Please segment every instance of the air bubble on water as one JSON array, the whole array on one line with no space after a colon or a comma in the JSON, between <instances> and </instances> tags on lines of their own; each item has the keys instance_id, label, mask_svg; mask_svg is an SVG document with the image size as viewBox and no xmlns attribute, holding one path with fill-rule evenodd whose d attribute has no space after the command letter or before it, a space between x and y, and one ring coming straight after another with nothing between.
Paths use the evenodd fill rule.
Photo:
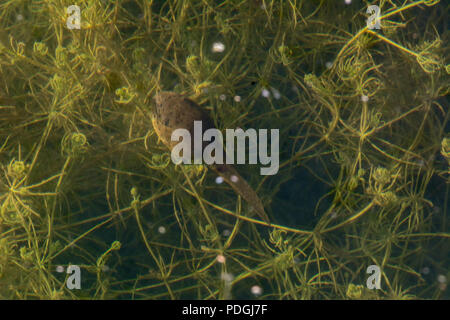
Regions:
<instances>
[{"instance_id":1,"label":"air bubble on water","mask_svg":"<svg viewBox=\"0 0 450 320\"><path fill-rule=\"evenodd\" d=\"M364 102L368 102L369 101L369 97L365 95L362 95L361 97L361 101Z\"/></svg>"},{"instance_id":2,"label":"air bubble on water","mask_svg":"<svg viewBox=\"0 0 450 320\"><path fill-rule=\"evenodd\" d=\"M438 274L437 280L439 283L444 284L447 282L447 279L445 275L441 274L439 276Z\"/></svg>"},{"instance_id":3,"label":"air bubble on water","mask_svg":"<svg viewBox=\"0 0 450 320\"><path fill-rule=\"evenodd\" d=\"M165 234L166 232L166 228L164 226L160 226L158 229L158 232L161 234Z\"/></svg>"},{"instance_id":4,"label":"air bubble on water","mask_svg":"<svg viewBox=\"0 0 450 320\"><path fill-rule=\"evenodd\" d=\"M229 229L225 229L224 231L223 229L222 235L226 237L230 236L231 232Z\"/></svg>"},{"instance_id":5,"label":"air bubble on water","mask_svg":"<svg viewBox=\"0 0 450 320\"><path fill-rule=\"evenodd\" d=\"M241 97L237 95L234 97L234 101L236 102L240 102L241 101Z\"/></svg>"},{"instance_id":6,"label":"air bubble on water","mask_svg":"<svg viewBox=\"0 0 450 320\"><path fill-rule=\"evenodd\" d=\"M64 267L62 266L57 266L56 268L56 272L60 273L64 272Z\"/></svg>"},{"instance_id":7,"label":"air bubble on water","mask_svg":"<svg viewBox=\"0 0 450 320\"><path fill-rule=\"evenodd\" d=\"M430 270L429 267L425 267L423 268L422 269L422 273L425 275L429 274Z\"/></svg>"},{"instance_id":8,"label":"air bubble on water","mask_svg":"<svg viewBox=\"0 0 450 320\"><path fill-rule=\"evenodd\" d=\"M264 88L263 88L261 93L263 97L268 98L270 97L270 91Z\"/></svg>"},{"instance_id":9,"label":"air bubble on water","mask_svg":"<svg viewBox=\"0 0 450 320\"><path fill-rule=\"evenodd\" d=\"M215 181L218 185L219 184L223 183L224 180L223 177L219 176L215 179Z\"/></svg>"},{"instance_id":10,"label":"air bubble on water","mask_svg":"<svg viewBox=\"0 0 450 320\"><path fill-rule=\"evenodd\" d=\"M345 4L350 5L352 2L352 0L345 0Z\"/></svg>"},{"instance_id":11,"label":"air bubble on water","mask_svg":"<svg viewBox=\"0 0 450 320\"><path fill-rule=\"evenodd\" d=\"M219 98L221 101L225 101L226 99L226 95L225 94L221 94L219 97Z\"/></svg>"},{"instance_id":12,"label":"air bubble on water","mask_svg":"<svg viewBox=\"0 0 450 320\"><path fill-rule=\"evenodd\" d=\"M251 293L256 296L260 296L261 295L263 291L261 287L257 285L255 285L251 287Z\"/></svg>"},{"instance_id":13,"label":"air bubble on water","mask_svg":"<svg viewBox=\"0 0 450 320\"><path fill-rule=\"evenodd\" d=\"M281 98L281 94L280 93L277 89L273 88L271 88L272 93L275 99L277 99L277 100Z\"/></svg>"},{"instance_id":14,"label":"air bubble on water","mask_svg":"<svg viewBox=\"0 0 450 320\"><path fill-rule=\"evenodd\" d=\"M325 63L326 68L331 69L333 65L333 63L329 61Z\"/></svg>"},{"instance_id":15,"label":"air bubble on water","mask_svg":"<svg viewBox=\"0 0 450 320\"><path fill-rule=\"evenodd\" d=\"M225 49L225 45L221 42L214 42L212 48L212 52L216 53L220 53L224 51Z\"/></svg>"},{"instance_id":16,"label":"air bubble on water","mask_svg":"<svg viewBox=\"0 0 450 320\"><path fill-rule=\"evenodd\" d=\"M222 264L226 262L226 259L224 255L220 254L216 257L217 262Z\"/></svg>"},{"instance_id":17,"label":"air bubble on water","mask_svg":"<svg viewBox=\"0 0 450 320\"><path fill-rule=\"evenodd\" d=\"M230 179L231 179L231 181L235 183L238 182L239 178L235 175L232 175Z\"/></svg>"},{"instance_id":18,"label":"air bubble on water","mask_svg":"<svg viewBox=\"0 0 450 320\"><path fill-rule=\"evenodd\" d=\"M16 16L16 20L20 22L20 20L21 22L24 18L22 14L19 14Z\"/></svg>"}]
</instances>

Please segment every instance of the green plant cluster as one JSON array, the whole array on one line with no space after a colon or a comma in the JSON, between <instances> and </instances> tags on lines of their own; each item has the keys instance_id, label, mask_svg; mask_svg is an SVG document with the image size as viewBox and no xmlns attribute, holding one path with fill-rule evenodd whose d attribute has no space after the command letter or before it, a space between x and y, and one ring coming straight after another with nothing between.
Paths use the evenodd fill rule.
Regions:
<instances>
[{"instance_id":1,"label":"green plant cluster","mask_svg":"<svg viewBox=\"0 0 450 320\"><path fill-rule=\"evenodd\" d=\"M450 178L448 5L436 0L405 0L355 1L347 6L343 0L156 1L142 0L0 0L0 299L449 299L449 186ZM205 166L175 166L154 131L150 119L151 99L158 90L177 91L189 95L209 111L219 129L232 128L280 129L280 171L274 176L259 176L259 166L248 165L237 168L261 196L272 222L271 226L253 217L248 206L226 185L215 183L215 175ZM69 290L65 284L70 275L55 269L72 265L81 267L81 289ZM381 8L381 29L368 29L366 8L374 3ZM368 289L366 269L373 264L381 269L381 289ZM67 8L75 3L81 10L81 28L69 29ZM212 50L215 43L221 43L223 50Z\"/></svg>"}]
</instances>

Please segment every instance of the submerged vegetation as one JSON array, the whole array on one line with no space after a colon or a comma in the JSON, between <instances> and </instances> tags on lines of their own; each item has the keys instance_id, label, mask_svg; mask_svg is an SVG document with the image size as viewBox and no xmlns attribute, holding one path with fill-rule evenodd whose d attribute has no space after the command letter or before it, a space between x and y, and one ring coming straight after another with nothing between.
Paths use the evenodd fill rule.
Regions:
<instances>
[{"instance_id":1,"label":"submerged vegetation","mask_svg":"<svg viewBox=\"0 0 450 320\"><path fill-rule=\"evenodd\" d=\"M344 0L154 1L0 0L0 299L250 299L449 299L449 176L450 172L448 22L448 5L436 0L401 0L355 1L347 5ZM174 166L167 150L158 140L150 121L151 99L160 90L184 92L209 111L218 128L280 128L280 171L274 176L259 176L259 166L245 165L237 168L262 199L273 224L269 225L249 214L249 208L228 186L214 182L216 177L206 166ZM373 4L380 6L381 29L368 29L366 8ZM69 264L81 267L81 289L70 289L66 285ZM81 8L81 29L67 28L68 6L75 4ZM381 268L380 290L366 288L369 265Z\"/></svg>"}]
</instances>

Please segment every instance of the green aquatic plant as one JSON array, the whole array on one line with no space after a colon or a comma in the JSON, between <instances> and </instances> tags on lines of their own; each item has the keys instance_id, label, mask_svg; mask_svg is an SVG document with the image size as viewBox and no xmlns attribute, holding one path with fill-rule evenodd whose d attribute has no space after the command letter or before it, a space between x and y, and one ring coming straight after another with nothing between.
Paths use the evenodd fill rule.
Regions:
<instances>
[{"instance_id":1,"label":"green aquatic plant","mask_svg":"<svg viewBox=\"0 0 450 320\"><path fill-rule=\"evenodd\" d=\"M450 169L449 114L448 5L439 0L361 1L346 5L344 1L305 0L223 1L79 1L80 28L67 28L69 0L6 1L0 1L0 298L5 299L407 299L448 299L449 256L449 179ZM259 176L259 166L243 165L239 171L260 196L270 217L270 224L252 216L249 206L225 184L216 183L216 176L205 166L174 165L151 125L152 97L161 90L174 91L190 96L210 114L217 128L280 128L280 169L275 176ZM70 275L60 271L75 265L81 268L81 289L69 289L66 284ZM369 29L367 6L379 5L381 29ZM378 266L381 289L368 289L368 266Z\"/></svg>"}]
</instances>

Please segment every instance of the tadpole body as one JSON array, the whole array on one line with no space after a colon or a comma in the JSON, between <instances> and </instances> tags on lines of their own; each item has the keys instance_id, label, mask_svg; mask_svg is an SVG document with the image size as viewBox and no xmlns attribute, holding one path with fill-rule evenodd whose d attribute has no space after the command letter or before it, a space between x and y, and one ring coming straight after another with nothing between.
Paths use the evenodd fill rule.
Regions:
<instances>
[{"instance_id":1,"label":"tadpole body","mask_svg":"<svg viewBox=\"0 0 450 320\"><path fill-rule=\"evenodd\" d=\"M194 136L194 121L202 121L202 135L207 129L214 128L214 123L207 113L193 101L182 95L172 92L160 92L153 98L152 121L154 129L159 138L170 150L180 142L171 140L172 132L180 128L187 129L193 138ZM262 202L256 193L231 164L213 164L208 166L238 193L243 199L249 203L260 217L267 222L269 221ZM205 141L203 148L208 144ZM191 145L193 149L194 144L192 141ZM190 153L194 156L194 150Z\"/></svg>"}]
</instances>

